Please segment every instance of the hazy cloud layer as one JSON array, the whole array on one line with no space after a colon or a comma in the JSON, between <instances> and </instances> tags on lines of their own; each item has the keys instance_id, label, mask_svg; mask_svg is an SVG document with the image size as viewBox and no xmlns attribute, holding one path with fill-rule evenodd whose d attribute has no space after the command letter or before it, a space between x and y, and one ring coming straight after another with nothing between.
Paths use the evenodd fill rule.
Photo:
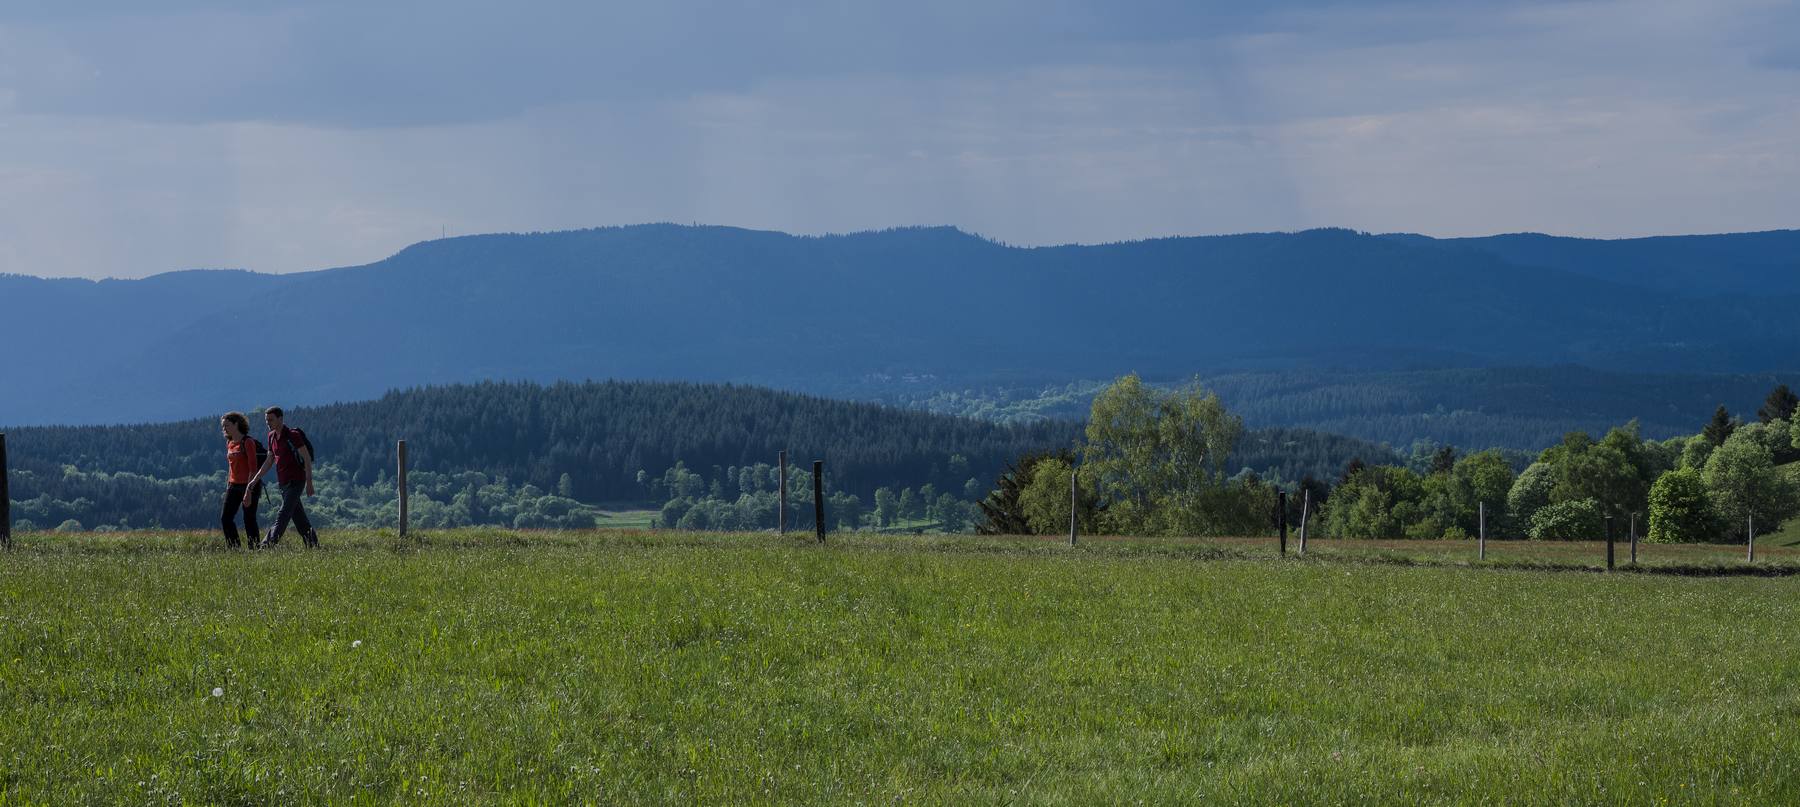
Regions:
<instances>
[{"instance_id":1,"label":"hazy cloud layer","mask_svg":"<svg viewBox=\"0 0 1800 807\"><path fill-rule=\"evenodd\" d=\"M125 277L206 265L285 271L366 262L442 232L550 229L665 220L819 232L947 222L1020 244L1336 225L1453 235L1528 230L1601 236L1800 227L1800 20L1790 3L1748 1L1592 3L1077 2L763 3L173 2L68 4L31 1L0 6L0 272Z\"/></svg>"}]
</instances>

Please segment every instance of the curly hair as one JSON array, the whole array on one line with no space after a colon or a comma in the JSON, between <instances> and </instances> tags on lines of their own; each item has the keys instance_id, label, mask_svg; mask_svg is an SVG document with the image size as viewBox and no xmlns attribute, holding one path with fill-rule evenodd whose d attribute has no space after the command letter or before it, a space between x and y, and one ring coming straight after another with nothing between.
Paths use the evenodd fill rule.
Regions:
<instances>
[{"instance_id":1,"label":"curly hair","mask_svg":"<svg viewBox=\"0 0 1800 807\"><path fill-rule=\"evenodd\" d=\"M221 418L222 422L230 424L235 427L240 434L245 436L249 436L249 423L245 415L240 412L233 411L227 413Z\"/></svg>"}]
</instances>

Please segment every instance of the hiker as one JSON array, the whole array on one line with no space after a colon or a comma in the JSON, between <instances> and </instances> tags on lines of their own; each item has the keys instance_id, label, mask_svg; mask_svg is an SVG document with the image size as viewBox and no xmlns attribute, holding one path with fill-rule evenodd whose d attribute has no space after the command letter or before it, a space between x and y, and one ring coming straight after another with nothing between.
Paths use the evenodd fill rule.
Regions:
<instances>
[{"instance_id":1,"label":"hiker","mask_svg":"<svg viewBox=\"0 0 1800 807\"><path fill-rule=\"evenodd\" d=\"M269 448L268 455L261 467L250 479L250 484L257 484L273 465L277 474L278 484L283 496L283 502L275 523L261 542L264 548L272 547L278 543L291 521L308 548L318 548L318 538L304 510L301 496L315 496L312 474L313 455L311 445L304 432L285 425L283 409L271 406L264 414L269 431L267 437Z\"/></svg>"},{"instance_id":2,"label":"hiker","mask_svg":"<svg viewBox=\"0 0 1800 807\"><path fill-rule=\"evenodd\" d=\"M222 434L226 442L228 466L228 484L221 513L221 525L228 547L233 549L241 547L236 521L241 510L245 532L244 536L252 549L256 548L260 535L256 512L263 490L261 482L251 486L250 479L265 458L263 446L249 435L249 421L241 412L232 411L221 417Z\"/></svg>"}]
</instances>

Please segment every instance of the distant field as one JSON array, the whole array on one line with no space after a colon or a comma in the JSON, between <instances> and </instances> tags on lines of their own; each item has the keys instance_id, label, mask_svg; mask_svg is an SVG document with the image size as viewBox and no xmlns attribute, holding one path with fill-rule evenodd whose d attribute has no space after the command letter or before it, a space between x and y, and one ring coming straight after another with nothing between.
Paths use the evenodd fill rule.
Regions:
<instances>
[{"instance_id":1,"label":"distant field","mask_svg":"<svg viewBox=\"0 0 1800 807\"><path fill-rule=\"evenodd\" d=\"M605 511L597 526L602 529L633 529L642 530L649 529L660 513L656 510L627 510L625 511Z\"/></svg>"},{"instance_id":2,"label":"distant field","mask_svg":"<svg viewBox=\"0 0 1800 807\"><path fill-rule=\"evenodd\" d=\"M1800 577L1705 577L1560 571L1599 565L1595 544L1490 543L1489 567L1471 567L1473 542L1315 542L1309 560L1275 560L1270 539L1209 541L990 539L963 537L837 536L823 549L801 536L464 530L401 539L382 532L327 533L324 552L227 553L207 534L26 535L0 563L0 803L520 803L524 802L883 803L1794 803L1800 800ZM1737 565L1732 548L1652 547L1646 566L1721 572ZM1800 548L1769 545L1762 569L1800 569Z\"/></svg>"}]
</instances>

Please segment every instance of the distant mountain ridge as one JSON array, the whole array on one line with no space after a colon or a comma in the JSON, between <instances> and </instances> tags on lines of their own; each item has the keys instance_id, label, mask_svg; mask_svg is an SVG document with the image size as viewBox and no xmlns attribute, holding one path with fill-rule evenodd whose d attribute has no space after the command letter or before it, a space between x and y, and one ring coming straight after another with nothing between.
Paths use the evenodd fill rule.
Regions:
<instances>
[{"instance_id":1,"label":"distant mountain ridge","mask_svg":"<svg viewBox=\"0 0 1800 807\"><path fill-rule=\"evenodd\" d=\"M396 387L476 381L611 378L752 382L808 390L817 380L888 372L972 376L1029 373L1095 378L1136 370L1151 373L1303 367L1351 370L1570 363L1633 372L1758 372L1791 369L1800 350L1797 232L1704 236L1608 242L1521 235L1445 240L1333 230L1177 238L1088 246L1013 248L950 228L914 228L825 237L665 224L547 233L470 236L424 242L368 265L281 276L234 271L181 272L132 281L79 281L0 276L0 322L15 344L0 397L0 425L168 421L226 408L368 399Z\"/></svg>"},{"instance_id":2,"label":"distant mountain ridge","mask_svg":"<svg viewBox=\"0 0 1800 807\"><path fill-rule=\"evenodd\" d=\"M1604 240L1551 236L1533 232L1466 238L1434 239L1423 236L1396 234L1387 237L1490 253L1511 263L1555 269L1671 292L1688 293L1704 290L1732 294L1800 294L1800 230L1781 230L1720 235L1683 235Z\"/></svg>"}]
</instances>

